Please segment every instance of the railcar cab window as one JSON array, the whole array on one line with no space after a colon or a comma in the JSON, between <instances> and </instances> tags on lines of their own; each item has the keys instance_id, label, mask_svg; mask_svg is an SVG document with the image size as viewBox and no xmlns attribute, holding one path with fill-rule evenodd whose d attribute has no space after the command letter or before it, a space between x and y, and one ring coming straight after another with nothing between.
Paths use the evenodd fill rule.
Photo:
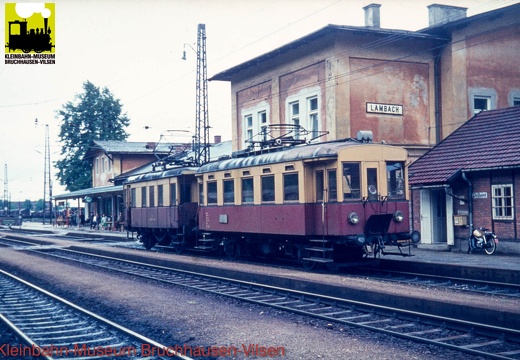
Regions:
<instances>
[{"instance_id":1,"label":"railcar cab window","mask_svg":"<svg viewBox=\"0 0 520 360\"><path fill-rule=\"evenodd\" d=\"M174 206L177 205L177 192L176 185L175 183L171 183L170 186L170 206Z\"/></svg>"},{"instance_id":2,"label":"railcar cab window","mask_svg":"<svg viewBox=\"0 0 520 360\"><path fill-rule=\"evenodd\" d=\"M334 170L329 170L327 171L328 177L328 201L331 202L336 202L337 200L337 180L336 176L337 172L336 169L332 169Z\"/></svg>"},{"instance_id":3,"label":"railcar cab window","mask_svg":"<svg viewBox=\"0 0 520 360\"><path fill-rule=\"evenodd\" d=\"M343 162L343 171L342 180L343 194L344 200L353 199L359 199L361 194L360 193L360 164L353 162Z\"/></svg>"},{"instance_id":4,"label":"railcar cab window","mask_svg":"<svg viewBox=\"0 0 520 360\"><path fill-rule=\"evenodd\" d=\"M264 176L261 178L262 194L262 202L274 202L275 200L275 182L274 175L270 175L268 176Z\"/></svg>"},{"instance_id":5,"label":"railcar cab window","mask_svg":"<svg viewBox=\"0 0 520 360\"><path fill-rule=\"evenodd\" d=\"M234 190L234 180L230 179L232 180L225 180L223 181L224 193L224 203L228 203L227 204L236 202L235 201Z\"/></svg>"},{"instance_id":6,"label":"railcar cab window","mask_svg":"<svg viewBox=\"0 0 520 360\"><path fill-rule=\"evenodd\" d=\"M208 204L217 204L217 181L207 182L207 198Z\"/></svg>"},{"instance_id":7,"label":"railcar cab window","mask_svg":"<svg viewBox=\"0 0 520 360\"><path fill-rule=\"evenodd\" d=\"M299 193L298 174L296 173L292 173L288 174L284 174L283 177L284 197L284 201L295 201L299 200Z\"/></svg>"},{"instance_id":8,"label":"railcar cab window","mask_svg":"<svg viewBox=\"0 0 520 360\"><path fill-rule=\"evenodd\" d=\"M368 197L373 200L378 198L377 197L379 192L378 188L377 175L377 168L367 168L367 183Z\"/></svg>"},{"instance_id":9,"label":"railcar cab window","mask_svg":"<svg viewBox=\"0 0 520 360\"><path fill-rule=\"evenodd\" d=\"M242 178L242 194L241 192L242 198L242 203L253 203L254 201L253 179L254 178Z\"/></svg>"},{"instance_id":10,"label":"railcar cab window","mask_svg":"<svg viewBox=\"0 0 520 360\"><path fill-rule=\"evenodd\" d=\"M387 179L388 197L392 199L404 198L404 164L401 162L386 162L387 175Z\"/></svg>"},{"instance_id":11,"label":"railcar cab window","mask_svg":"<svg viewBox=\"0 0 520 360\"><path fill-rule=\"evenodd\" d=\"M141 190L141 205L142 207L146 207L147 205L147 189L146 187L142 187Z\"/></svg>"}]
</instances>

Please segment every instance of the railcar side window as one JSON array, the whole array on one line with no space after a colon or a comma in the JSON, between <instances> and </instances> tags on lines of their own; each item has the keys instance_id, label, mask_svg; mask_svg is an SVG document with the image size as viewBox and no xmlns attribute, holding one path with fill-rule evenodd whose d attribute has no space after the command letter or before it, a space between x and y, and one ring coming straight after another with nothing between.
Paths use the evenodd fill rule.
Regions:
<instances>
[{"instance_id":1,"label":"railcar side window","mask_svg":"<svg viewBox=\"0 0 520 360\"><path fill-rule=\"evenodd\" d=\"M262 202L271 202L275 201L275 184L274 177L275 176L272 175L268 176L263 176L261 181L262 191Z\"/></svg>"},{"instance_id":2,"label":"railcar side window","mask_svg":"<svg viewBox=\"0 0 520 360\"><path fill-rule=\"evenodd\" d=\"M142 187L141 190L141 205L142 207L146 207L147 205L147 196L146 187Z\"/></svg>"},{"instance_id":3,"label":"railcar side window","mask_svg":"<svg viewBox=\"0 0 520 360\"><path fill-rule=\"evenodd\" d=\"M174 206L177 205L177 196L176 185L177 184L174 183L170 184L170 206Z\"/></svg>"},{"instance_id":4,"label":"railcar side window","mask_svg":"<svg viewBox=\"0 0 520 360\"><path fill-rule=\"evenodd\" d=\"M328 190L329 196L328 200L329 202L333 202L337 201L337 186L336 171L335 169L333 170L328 170Z\"/></svg>"},{"instance_id":5,"label":"railcar side window","mask_svg":"<svg viewBox=\"0 0 520 360\"><path fill-rule=\"evenodd\" d=\"M388 193L388 198L403 198L405 194L404 193L404 164L401 162L387 162L386 167L387 171Z\"/></svg>"},{"instance_id":6,"label":"railcar side window","mask_svg":"<svg viewBox=\"0 0 520 360\"><path fill-rule=\"evenodd\" d=\"M253 178L243 178L242 181L242 203L253 203L254 201L253 180Z\"/></svg>"},{"instance_id":7,"label":"railcar side window","mask_svg":"<svg viewBox=\"0 0 520 360\"><path fill-rule=\"evenodd\" d=\"M163 191L163 185L158 185L157 189L158 205L160 207L164 206L164 202L163 197L164 196Z\"/></svg>"},{"instance_id":8,"label":"railcar side window","mask_svg":"<svg viewBox=\"0 0 520 360\"><path fill-rule=\"evenodd\" d=\"M284 182L283 187L284 185L284 201L295 201L299 200L298 179L298 175L297 173L294 173L290 174L284 174L283 178Z\"/></svg>"},{"instance_id":9,"label":"railcar side window","mask_svg":"<svg viewBox=\"0 0 520 360\"><path fill-rule=\"evenodd\" d=\"M234 180L224 180L223 184L224 186L224 203L233 203L235 202L234 189Z\"/></svg>"},{"instance_id":10,"label":"railcar side window","mask_svg":"<svg viewBox=\"0 0 520 360\"><path fill-rule=\"evenodd\" d=\"M131 203L130 206L134 206L137 205L136 198L136 188L131 188L131 201L130 199Z\"/></svg>"},{"instance_id":11,"label":"railcar side window","mask_svg":"<svg viewBox=\"0 0 520 360\"><path fill-rule=\"evenodd\" d=\"M204 196L203 187L204 189L203 183L199 183L199 203L200 205L204 205Z\"/></svg>"},{"instance_id":12,"label":"railcar side window","mask_svg":"<svg viewBox=\"0 0 520 360\"><path fill-rule=\"evenodd\" d=\"M207 196L208 204L216 204L217 202L217 182L215 181L211 182L208 182L207 185Z\"/></svg>"},{"instance_id":13,"label":"railcar side window","mask_svg":"<svg viewBox=\"0 0 520 360\"><path fill-rule=\"evenodd\" d=\"M344 199L360 199L360 163L346 162L343 165L343 174L342 179L343 195Z\"/></svg>"},{"instance_id":14,"label":"railcar side window","mask_svg":"<svg viewBox=\"0 0 520 360\"><path fill-rule=\"evenodd\" d=\"M320 170L321 171L316 171L315 181L316 187L316 202L322 202L324 198L324 172Z\"/></svg>"},{"instance_id":15,"label":"railcar side window","mask_svg":"<svg viewBox=\"0 0 520 360\"><path fill-rule=\"evenodd\" d=\"M150 207L154 207L155 205L155 188L154 186L150 186L149 189L149 205Z\"/></svg>"}]
</instances>

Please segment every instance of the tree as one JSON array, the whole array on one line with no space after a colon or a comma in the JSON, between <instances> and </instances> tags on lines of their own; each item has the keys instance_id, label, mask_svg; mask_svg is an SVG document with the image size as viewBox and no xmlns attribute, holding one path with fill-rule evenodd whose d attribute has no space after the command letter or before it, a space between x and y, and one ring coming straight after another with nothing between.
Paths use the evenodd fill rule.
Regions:
<instances>
[{"instance_id":1,"label":"tree","mask_svg":"<svg viewBox=\"0 0 520 360\"><path fill-rule=\"evenodd\" d=\"M83 93L76 95L75 102L67 102L57 113L57 118L61 118L62 122L59 136L62 143L61 155L65 155L61 160L55 161L58 172L57 176L61 185L65 185L68 191L75 191L92 187L92 179L91 168L89 160L84 158L85 153L94 140L116 140L123 141L127 139L128 135L125 130L130 121L125 114L122 114L122 106L119 99L115 99L111 92L106 87L101 90L87 80L83 85Z\"/></svg>"}]
</instances>

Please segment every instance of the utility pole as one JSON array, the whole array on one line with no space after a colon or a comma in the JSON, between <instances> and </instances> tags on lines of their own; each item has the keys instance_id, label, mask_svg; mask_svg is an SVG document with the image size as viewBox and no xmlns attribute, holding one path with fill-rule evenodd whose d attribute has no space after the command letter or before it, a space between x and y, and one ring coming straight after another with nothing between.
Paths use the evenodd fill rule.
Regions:
<instances>
[{"instance_id":1,"label":"utility pole","mask_svg":"<svg viewBox=\"0 0 520 360\"><path fill-rule=\"evenodd\" d=\"M201 165L210 161L210 157L209 132L208 101L207 60L206 59L206 31L205 24L198 24L197 49L196 92L196 129L194 145L195 157L195 161L197 165Z\"/></svg>"}]
</instances>

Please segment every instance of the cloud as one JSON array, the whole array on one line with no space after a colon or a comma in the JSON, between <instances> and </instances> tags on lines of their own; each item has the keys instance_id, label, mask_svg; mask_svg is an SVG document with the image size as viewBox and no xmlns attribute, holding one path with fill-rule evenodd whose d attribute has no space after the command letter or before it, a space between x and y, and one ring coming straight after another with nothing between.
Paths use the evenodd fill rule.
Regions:
<instances>
[{"instance_id":1,"label":"cloud","mask_svg":"<svg viewBox=\"0 0 520 360\"><path fill-rule=\"evenodd\" d=\"M18 16L25 19L30 17L35 13L41 13L41 14L44 18L48 18L51 14L50 10L46 8L44 3L17 3L15 7L16 12Z\"/></svg>"}]
</instances>

